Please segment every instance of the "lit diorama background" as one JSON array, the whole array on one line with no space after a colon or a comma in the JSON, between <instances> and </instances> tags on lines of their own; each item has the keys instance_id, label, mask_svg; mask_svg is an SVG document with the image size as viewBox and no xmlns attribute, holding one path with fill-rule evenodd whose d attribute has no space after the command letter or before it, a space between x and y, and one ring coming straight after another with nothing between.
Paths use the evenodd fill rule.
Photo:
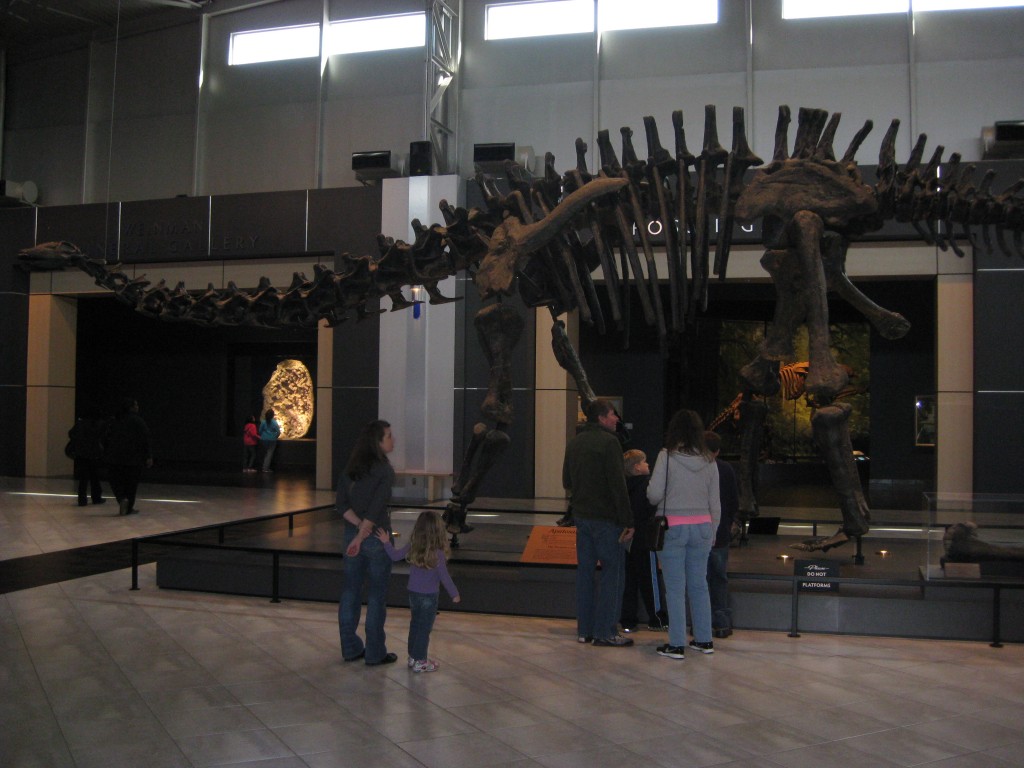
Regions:
<instances>
[{"instance_id":1,"label":"lit diorama background","mask_svg":"<svg viewBox=\"0 0 1024 768\"><path fill-rule=\"evenodd\" d=\"M870 454L870 397L869 392L870 328L867 323L830 324L833 357L837 362L852 369L849 385L865 391L841 399L852 406L849 426L853 450ZM820 460L820 454L813 440L810 423L811 411L803 395L794 400L784 400L781 392L767 399L768 413L760 456L762 463ZM723 321L720 326L718 368L719 413L727 408L743 387L738 372L754 358L764 339L767 323L750 321ZM723 440L723 455L739 454L739 433L725 422L717 429ZM808 361L808 339L805 327L801 328L795 339L796 357L782 364Z\"/></svg>"},{"instance_id":2,"label":"lit diorama background","mask_svg":"<svg viewBox=\"0 0 1024 768\"><path fill-rule=\"evenodd\" d=\"M273 409L282 429L280 439L286 440L304 438L313 424L314 410L314 388L313 381L307 366L297 359L287 359L277 363L273 372L261 390L263 398L262 412Z\"/></svg>"},{"instance_id":3,"label":"lit diorama background","mask_svg":"<svg viewBox=\"0 0 1024 768\"><path fill-rule=\"evenodd\" d=\"M227 391L234 393L235 401L229 412L243 414L241 418L233 418L228 430L228 434L240 434L247 417L252 414L259 423L268 408L274 408L276 419L282 424L282 440L315 439L315 390L316 362L314 356L287 354L261 354L256 350L241 347L232 350L232 368L234 381Z\"/></svg>"},{"instance_id":4,"label":"lit diorama background","mask_svg":"<svg viewBox=\"0 0 1024 768\"><path fill-rule=\"evenodd\" d=\"M154 459L159 466L207 466L234 465L240 460L242 431L248 417L262 417L263 390L281 361L292 359L302 362L315 383L317 352L316 329L274 329L220 326L198 328L192 324L160 322L136 312L112 297L105 295L78 299L76 363L76 414L110 417L123 396L136 398L152 434ZM315 467L315 423L302 439L288 441L275 457L283 467Z\"/></svg>"}]
</instances>

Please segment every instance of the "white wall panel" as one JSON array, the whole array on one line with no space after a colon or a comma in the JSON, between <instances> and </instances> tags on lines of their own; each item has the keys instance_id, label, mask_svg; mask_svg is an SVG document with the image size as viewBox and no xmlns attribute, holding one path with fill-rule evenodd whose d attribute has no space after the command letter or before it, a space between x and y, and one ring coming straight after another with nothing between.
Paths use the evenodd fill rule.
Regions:
<instances>
[{"instance_id":1,"label":"white wall panel","mask_svg":"<svg viewBox=\"0 0 1024 768\"><path fill-rule=\"evenodd\" d=\"M91 124L86 146L89 160L84 197L85 202L128 201L170 198L192 194L196 121L194 113L183 113L117 120L111 136L109 120Z\"/></svg>"},{"instance_id":2,"label":"white wall panel","mask_svg":"<svg viewBox=\"0 0 1024 768\"><path fill-rule=\"evenodd\" d=\"M82 203L83 168L82 163L85 129L84 123L77 124L29 127L4 132L4 149L3 177L15 181L23 182L29 180L35 182L39 190L38 205L65 205Z\"/></svg>"},{"instance_id":3,"label":"white wall panel","mask_svg":"<svg viewBox=\"0 0 1024 768\"><path fill-rule=\"evenodd\" d=\"M454 346L456 303L422 305L418 319L411 308L381 315L380 321L379 414L393 425L396 436L396 447L391 459L398 471L450 474L453 470L453 447L455 350ZM411 236L409 221L415 217L425 222L435 220L438 203L442 199L457 201L459 193L459 179L455 175L385 180L382 205L384 235L409 242ZM440 283L439 288L445 296L455 296L454 277ZM406 298L412 298L412 289L405 289ZM382 306L390 306L390 301L382 300Z\"/></svg>"},{"instance_id":4,"label":"white wall panel","mask_svg":"<svg viewBox=\"0 0 1024 768\"><path fill-rule=\"evenodd\" d=\"M952 60L978 60L1020 58L1021 54L1021 40L1024 35L1024 8L993 9L977 12L965 11L916 14L914 26L915 55L918 62L938 62Z\"/></svg>"},{"instance_id":5,"label":"white wall panel","mask_svg":"<svg viewBox=\"0 0 1024 768\"><path fill-rule=\"evenodd\" d=\"M929 149L940 143L946 148L945 159L953 152L959 152L967 160L979 160L982 155L981 130L999 120L1019 120L1024 118L1024 58L983 61L956 61L921 64L917 67L917 99L918 117L917 130L929 136ZM997 190L999 183L1009 184L1012 179L997 180Z\"/></svg>"},{"instance_id":6,"label":"white wall panel","mask_svg":"<svg viewBox=\"0 0 1024 768\"><path fill-rule=\"evenodd\" d=\"M662 29L623 30L603 34L601 42L601 80L636 79L666 76L671 77L745 71L747 67L747 45L749 37L744 3L736 2L719 3L720 14L719 23L712 25L685 26Z\"/></svg>"},{"instance_id":7,"label":"white wall panel","mask_svg":"<svg viewBox=\"0 0 1024 768\"><path fill-rule=\"evenodd\" d=\"M461 96L462 114L460 134L469 138L460 149L459 166L461 174L468 177L473 175L472 144L514 141L518 147L532 146L539 161L543 161L544 151L554 152L557 167L561 170L575 166L575 138L582 137L591 144L593 101L591 82L573 82L535 86L513 86L475 91L464 91Z\"/></svg>"},{"instance_id":8,"label":"white wall panel","mask_svg":"<svg viewBox=\"0 0 1024 768\"><path fill-rule=\"evenodd\" d=\"M869 64L886 65L905 64L908 60L908 20L904 14L885 14L816 19L784 20L781 14L781 0L753 0L753 67L760 70L821 68L830 70Z\"/></svg>"},{"instance_id":9,"label":"white wall panel","mask_svg":"<svg viewBox=\"0 0 1024 768\"><path fill-rule=\"evenodd\" d=\"M315 185L316 105L307 102L211 113L204 116L197 194L204 195L306 189Z\"/></svg>"}]
</instances>

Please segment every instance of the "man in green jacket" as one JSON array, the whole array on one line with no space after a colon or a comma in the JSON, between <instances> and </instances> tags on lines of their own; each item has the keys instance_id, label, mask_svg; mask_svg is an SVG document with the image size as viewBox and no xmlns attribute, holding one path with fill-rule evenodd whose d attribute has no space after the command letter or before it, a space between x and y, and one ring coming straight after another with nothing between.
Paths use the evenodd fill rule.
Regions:
<instances>
[{"instance_id":1,"label":"man in green jacket","mask_svg":"<svg viewBox=\"0 0 1024 768\"><path fill-rule=\"evenodd\" d=\"M633 520L625 482L621 446L615 432L619 418L610 402L595 399L587 408L587 424L567 446L563 466L563 485L570 493L570 503L576 522L577 573L576 582L578 642L608 647L633 646L633 640L619 635L617 629L623 591L625 545L633 536ZM596 570L600 560L601 571Z\"/></svg>"}]
</instances>

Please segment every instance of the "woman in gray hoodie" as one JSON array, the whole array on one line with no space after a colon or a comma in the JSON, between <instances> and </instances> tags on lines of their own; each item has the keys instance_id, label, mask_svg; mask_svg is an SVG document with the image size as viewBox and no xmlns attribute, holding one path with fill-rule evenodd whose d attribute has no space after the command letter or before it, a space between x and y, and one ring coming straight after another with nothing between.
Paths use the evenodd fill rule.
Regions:
<instances>
[{"instance_id":1,"label":"woman in gray hoodie","mask_svg":"<svg viewBox=\"0 0 1024 768\"><path fill-rule=\"evenodd\" d=\"M721 513L718 469L704 442L704 427L700 418L694 411L682 409L673 416L666 431L665 446L659 453L647 490L648 500L666 516L669 526L660 558L666 586L668 612L670 617L669 642L657 649L659 655L680 660L684 658L686 640L685 605L689 601L693 633L689 647L704 654L713 653L710 598L706 576L708 558Z\"/></svg>"}]
</instances>

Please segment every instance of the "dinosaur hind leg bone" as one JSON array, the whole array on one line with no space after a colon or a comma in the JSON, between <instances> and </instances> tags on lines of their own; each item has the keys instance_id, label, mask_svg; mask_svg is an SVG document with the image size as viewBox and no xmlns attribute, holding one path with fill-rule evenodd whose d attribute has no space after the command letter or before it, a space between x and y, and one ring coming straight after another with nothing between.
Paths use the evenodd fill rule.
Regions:
<instances>
[{"instance_id":1,"label":"dinosaur hind leg bone","mask_svg":"<svg viewBox=\"0 0 1024 768\"><path fill-rule=\"evenodd\" d=\"M847 542L868 532L870 515L862 490L856 465L853 456L848 426L848 422L852 407L847 403L835 403L817 409L812 416L811 422L814 439L825 458L834 487L839 495L842 518L842 527L833 536L808 539L792 547L805 551L824 551Z\"/></svg>"}]
</instances>

